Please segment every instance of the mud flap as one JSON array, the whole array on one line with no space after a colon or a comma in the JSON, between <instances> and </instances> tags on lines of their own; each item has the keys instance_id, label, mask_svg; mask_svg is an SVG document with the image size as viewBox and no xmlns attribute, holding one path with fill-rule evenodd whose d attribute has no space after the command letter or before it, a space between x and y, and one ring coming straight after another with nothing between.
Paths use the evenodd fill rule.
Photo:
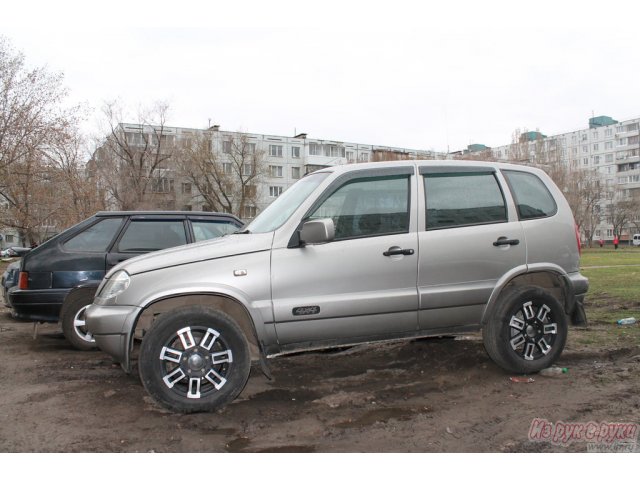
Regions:
<instances>
[{"instance_id":1,"label":"mud flap","mask_svg":"<svg viewBox=\"0 0 640 480\"><path fill-rule=\"evenodd\" d=\"M586 315L582 301L577 299L575 303L573 311L571 317L571 324L575 326L587 326L587 319Z\"/></svg>"}]
</instances>

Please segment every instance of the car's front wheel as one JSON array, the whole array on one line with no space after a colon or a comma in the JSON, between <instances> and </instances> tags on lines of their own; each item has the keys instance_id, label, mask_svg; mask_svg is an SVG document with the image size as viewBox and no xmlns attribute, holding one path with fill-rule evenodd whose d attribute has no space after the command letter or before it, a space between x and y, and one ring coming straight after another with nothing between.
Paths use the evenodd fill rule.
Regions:
<instances>
[{"instance_id":1,"label":"car's front wheel","mask_svg":"<svg viewBox=\"0 0 640 480\"><path fill-rule=\"evenodd\" d=\"M248 344L245 335L232 318L222 312L202 306L194 306L175 310L164 314L155 321L143 339L139 356L139 372L143 385L154 400L172 411L186 413L215 410L231 402L243 389L249 376L251 364Z\"/></svg>"},{"instance_id":2,"label":"car's front wheel","mask_svg":"<svg viewBox=\"0 0 640 480\"><path fill-rule=\"evenodd\" d=\"M525 374L537 372L552 365L559 357L566 343L568 327L567 317L562 306L556 298L547 291L538 287L518 287L504 293L498 301L494 313L483 327L483 339L486 351L497 364L508 371Z\"/></svg>"}]
</instances>

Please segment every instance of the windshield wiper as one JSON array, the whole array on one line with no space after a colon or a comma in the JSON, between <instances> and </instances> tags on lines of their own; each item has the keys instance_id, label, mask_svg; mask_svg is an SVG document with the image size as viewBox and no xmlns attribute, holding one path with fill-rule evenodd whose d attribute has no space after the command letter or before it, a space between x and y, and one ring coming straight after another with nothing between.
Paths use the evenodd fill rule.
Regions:
<instances>
[{"instance_id":1,"label":"windshield wiper","mask_svg":"<svg viewBox=\"0 0 640 480\"><path fill-rule=\"evenodd\" d=\"M239 234L250 234L251 232L247 229L245 230L240 230L233 233L234 235Z\"/></svg>"}]
</instances>

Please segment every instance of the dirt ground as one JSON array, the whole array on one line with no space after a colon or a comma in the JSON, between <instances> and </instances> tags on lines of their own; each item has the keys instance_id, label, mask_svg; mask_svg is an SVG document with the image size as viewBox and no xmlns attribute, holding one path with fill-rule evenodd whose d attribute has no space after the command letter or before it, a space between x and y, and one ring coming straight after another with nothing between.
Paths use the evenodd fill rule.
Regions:
<instances>
[{"instance_id":1,"label":"dirt ground","mask_svg":"<svg viewBox=\"0 0 640 480\"><path fill-rule=\"evenodd\" d=\"M53 325L40 326L38 338L33 339L33 324L13 321L7 309L0 310L0 452L522 452L587 451L588 445L583 440L560 446L549 441L529 441L528 434L533 419L540 418L555 422L640 422L640 344L617 346L583 341L591 335L607 333L602 329L637 328L603 325L571 330L567 347L558 365L569 370L559 377L531 376L533 382L515 382L486 356L479 336L402 342L282 357L269 362L276 378L269 382L256 367L243 394L219 413L184 415L170 413L155 405L139 382L137 375L127 375L102 352L75 352Z\"/></svg>"}]
</instances>

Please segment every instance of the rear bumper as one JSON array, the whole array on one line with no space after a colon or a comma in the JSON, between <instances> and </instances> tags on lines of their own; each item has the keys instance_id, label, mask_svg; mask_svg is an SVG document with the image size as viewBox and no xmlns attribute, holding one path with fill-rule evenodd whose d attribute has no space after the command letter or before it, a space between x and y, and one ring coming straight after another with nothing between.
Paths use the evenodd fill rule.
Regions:
<instances>
[{"instance_id":1,"label":"rear bumper","mask_svg":"<svg viewBox=\"0 0 640 480\"><path fill-rule=\"evenodd\" d=\"M58 322L60 312L63 302L71 289L22 290L17 288L12 288L9 293L9 300L14 312L14 317L20 320L25 320L39 322L50 322L54 323Z\"/></svg>"},{"instance_id":2,"label":"rear bumper","mask_svg":"<svg viewBox=\"0 0 640 480\"><path fill-rule=\"evenodd\" d=\"M85 312L86 324L87 328L93 335L97 346L103 351L111 356L118 363L120 363L125 372L130 373L131 369L130 362L130 356L133 331L133 327L142 308L131 306L104 306L92 304Z\"/></svg>"},{"instance_id":3,"label":"rear bumper","mask_svg":"<svg viewBox=\"0 0 640 480\"><path fill-rule=\"evenodd\" d=\"M587 326L587 319L584 307L584 300L588 291L589 284L588 279L578 272L575 272L568 275L573 288L574 300L573 306L570 312L571 324L578 326Z\"/></svg>"}]
</instances>

